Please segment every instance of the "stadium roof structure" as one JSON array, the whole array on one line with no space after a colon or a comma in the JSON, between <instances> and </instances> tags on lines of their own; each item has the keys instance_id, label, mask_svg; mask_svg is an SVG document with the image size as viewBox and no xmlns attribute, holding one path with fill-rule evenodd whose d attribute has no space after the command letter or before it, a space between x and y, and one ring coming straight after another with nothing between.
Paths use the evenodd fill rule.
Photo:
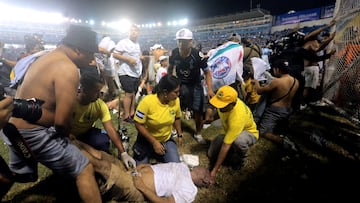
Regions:
<instances>
[{"instance_id":1,"label":"stadium roof structure","mask_svg":"<svg viewBox=\"0 0 360 203\"><path fill-rule=\"evenodd\" d=\"M266 15L270 15L270 12L266 10L260 8L256 8L249 11L247 11L231 14L220 16L215 16L211 18L202 19L200 20L196 20L192 21L191 25L193 26L200 25L212 24L228 22L233 21L248 19L262 17Z\"/></svg>"}]
</instances>

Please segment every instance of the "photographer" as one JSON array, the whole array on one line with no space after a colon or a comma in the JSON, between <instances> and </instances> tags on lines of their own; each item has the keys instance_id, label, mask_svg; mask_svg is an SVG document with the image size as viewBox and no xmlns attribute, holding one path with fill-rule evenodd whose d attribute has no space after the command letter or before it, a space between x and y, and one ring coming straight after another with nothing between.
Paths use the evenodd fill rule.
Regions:
<instances>
[{"instance_id":1,"label":"photographer","mask_svg":"<svg viewBox=\"0 0 360 203\"><path fill-rule=\"evenodd\" d=\"M4 159L0 156L0 200L1 200L11 187L13 185L14 181L13 175ZM6 97L0 101L0 128L2 129L7 123L12 114L13 106L13 101L12 97Z\"/></svg>"}]
</instances>

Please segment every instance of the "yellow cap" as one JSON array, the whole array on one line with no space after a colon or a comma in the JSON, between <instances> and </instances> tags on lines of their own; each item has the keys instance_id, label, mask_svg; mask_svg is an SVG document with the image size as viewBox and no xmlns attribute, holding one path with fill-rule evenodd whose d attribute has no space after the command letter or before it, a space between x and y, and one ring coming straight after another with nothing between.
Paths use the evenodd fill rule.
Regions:
<instances>
[{"instance_id":1,"label":"yellow cap","mask_svg":"<svg viewBox=\"0 0 360 203\"><path fill-rule=\"evenodd\" d=\"M227 85L226 85L219 88L215 96L210 99L210 102L214 107L219 108L223 108L225 107L229 104L233 102L236 102L238 95L237 91L232 87Z\"/></svg>"}]
</instances>

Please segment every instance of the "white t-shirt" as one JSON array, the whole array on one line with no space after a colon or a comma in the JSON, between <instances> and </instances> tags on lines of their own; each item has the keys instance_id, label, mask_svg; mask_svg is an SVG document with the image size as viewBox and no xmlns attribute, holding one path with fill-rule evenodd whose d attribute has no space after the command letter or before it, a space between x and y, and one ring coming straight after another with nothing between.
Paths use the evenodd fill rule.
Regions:
<instances>
[{"instance_id":1,"label":"white t-shirt","mask_svg":"<svg viewBox=\"0 0 360 203\"><path fill-rule=\"evenodd\" d=\"M133 58L137 61L136 65L133 66L118 59L119 67L117 71L117 72L119 76L126 75L133 77L138 78L141 76L142 72L142 63L140 59L141 53L141 51L139 43L135 43L129 39L121 39L117 44L115 48L114 53L119 53L125 56L128 56Z\"/></svg>"},{"instance_id":2,"label":"white t-shirt","mask_svg":"<svg viewBox=\"0 0 360 203\"><path fill-rule=\"evenodd\" d=\"M167 69L163 67L159 67L161 68L158 68L156 75L156 84L158 84L161 78L167 74Z\"/></svg>"},{"instance_id":3,"label":"white t-shirt","mask_svg":"<svg viewBox=\"0 0 360 203\"><path fill-rule=\"evenodd\" d=\"M156 194L161 197L168 197L173 195L176 203L189 203L194 201L198 190L192 180L191 176L190 171L187 165L183 163L179 163L171 162L172 163L150 165L154 172L154 182ZM172 173L164 173L170 171Z\"/></svg>"}]
</instances>

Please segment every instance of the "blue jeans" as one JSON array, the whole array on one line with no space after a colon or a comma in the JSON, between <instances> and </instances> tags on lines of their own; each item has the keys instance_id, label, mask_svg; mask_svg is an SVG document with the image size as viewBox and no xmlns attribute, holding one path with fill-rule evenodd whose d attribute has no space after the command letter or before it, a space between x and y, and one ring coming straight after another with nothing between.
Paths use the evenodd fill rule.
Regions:
<instances>
[{"instance_id":1,"label":"blue jeans","mask_svg":"<svg viewBox=\"0 0 360 203\"><path fill-rule=\"evenodd\" d=\"M95 148L95 149L104 151L108 153L110 153L110 140L109 136L105 133L103 133L101 129L95 128L93 127L85 133L78 137L79 140Z\"/></svg>"},{"instance_id":2,"label":"blue jeans","mask_svg":"<svg viewBox=\"0 0 360 203\"><path fill-rule=\"evenodd\" d=\"M155 152L152 146L142 135L138 134L137 139L133 146L134 158L137 164L137 165L143 163L149 163L150 159L153 158L157 160L159 162L165 163L170 162L180 162L179 154L178 151L176 143L172 138L162 143L166 150L166 152L164 155L160 155Z\"/></svg>"}]
</instances>

